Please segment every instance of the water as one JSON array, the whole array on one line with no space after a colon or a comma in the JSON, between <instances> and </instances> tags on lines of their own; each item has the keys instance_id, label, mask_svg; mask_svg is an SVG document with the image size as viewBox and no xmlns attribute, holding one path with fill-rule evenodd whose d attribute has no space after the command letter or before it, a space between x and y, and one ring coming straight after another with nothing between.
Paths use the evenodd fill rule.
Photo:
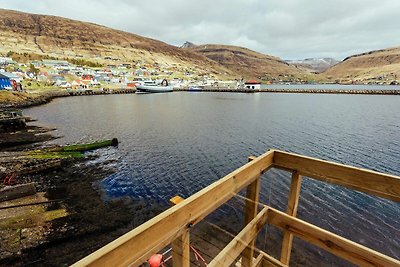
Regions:
<instances>
[{"instance_id":1,"label":"water","mask_svg":"<svg viewBox=\"0 0 400 267\"><path fill-rule=\"evenodd\" d=\"M400 90L400 85L359 85L353 84L349 85L333 84L272 84L270 85L262 85L263 90L264 89L277 89L275 90L289 89L293 90L294 89L308 89L313 90L311 89L328 90L383 90Z\"/></svg>"},{"instance_id":2,"label":"water","mask_svg":"<svg viewBox=\"0 0 400 267\"><path fill-rule=\"evenodd\" d=\"M210 184L245 163L248 155L259 155L272 148L371 169L400 176L400 96L296 94L269 94L265 93L247 94L174 92L165 94L86 96L57 99L46 105L27 109L24 114L37 118L43 124L58 127L58 133L66 136L56 141L60 143L74 143L116 137L121 141L118 149L108 148L101 151L103 157L120 159L117 164L118 172L106 178L102 184L109 198L127 196L143 199L155 199L166 202L169 198L177 194L187 197ZM305 178L302 187L298 217L396 258L400 258L400 204ZM262 188L261 201L284 211L286 206L290 174L280 171L272 170L262 177Z\"/></svg>"}]
</instances>

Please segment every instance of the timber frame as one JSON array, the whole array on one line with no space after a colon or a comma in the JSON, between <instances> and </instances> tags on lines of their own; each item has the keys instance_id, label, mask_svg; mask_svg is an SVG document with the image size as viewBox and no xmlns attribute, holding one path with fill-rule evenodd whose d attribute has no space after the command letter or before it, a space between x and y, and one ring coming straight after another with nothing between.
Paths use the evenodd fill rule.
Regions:
<instances>
[{"instance_id":1,"label":"timber frame","mask_svg":"<svg viewBox=\"0 0 400 267\"><path fill-rule=\"evenodd\" d=\"M304 176L398 202L400 202L400 177L299 155L276 150L271 150L258 157L249 157L249 162L241 167L186 199L179 201L169 209L96 251L71 266L138 266L144 262L153 254L158 252L167 246L172 245L173 251L173 266L177 267L190 265L188 254L189 249L190 229L208 215L237 194L240 190L247 188L244 211L245 217L245 225L241 232L210 262L208 266L229 266L240 258L240 264L245 267L256 266L288 266L290 261L290 255L293 237L298 237L356 265L367 266L400 266L400 261L373 250L299 219L296 216L300 193L302 178ZM259 210L258 196L260 189L260 175L271 168L283 169L292 173L287 213L285 213L265 205ZM257 250L258 256L254 259L254 242L259 232L267 223L278 227L284 230L280 260L276 259L264 252Z\"/></svg>"}]
</instances>

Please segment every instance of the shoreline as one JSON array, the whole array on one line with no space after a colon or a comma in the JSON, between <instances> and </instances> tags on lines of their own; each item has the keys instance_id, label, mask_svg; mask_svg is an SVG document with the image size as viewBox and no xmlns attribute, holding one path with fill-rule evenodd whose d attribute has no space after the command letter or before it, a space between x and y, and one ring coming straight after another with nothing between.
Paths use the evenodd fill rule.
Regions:
<instances>
[{"instance_id":1,"label":"shoreline","mask_svg":"<svg viewBox=\"0 0 400 267\"><path fill-rule=\"evenodd\" d=\"M167 207L153 200L143 200L132 198L126 198L107 199L100 183L106 177L118 171L112 166L115 160L110 159L94 163L93 160L97 158L100 153L107 153L107 149L100 152L86 154L84 158L72 158L63 160L53 167L33 173L18 173L15 178L18 184L34 183L37 191L37 195L20 198L15 200L7 200L0 203L0 207L15 206L10 208L3 209L0 218L0 266L63 266L72 264L87 255L162 212ZM56 137L47 133L55 129L27 126L26 130L19 129L3 134L3 141L8 142L7 134L11 136L19 132L39 132L42 137L33 144L3 144L0 150L4 156L0 176L7 175L15 166L23 164L25 159L18 161L12 155L25 151L31 151L45 146L44 142ZM29 215L22 215L18 204L33 198L33 202L41 201L47 203L28 207ZM58 211L63 209L67 215L44 222L38 216ZM21 138L32 138L25 134ZM24 216L21 222L18 216Z\"/></svg>"},{"instance_id":2,"label":"shoreline","mask_svg":"<svg viewBox=\"0 0 400 267\"><path fill-rule=\"evenodd\" d=\"M37 93L33 92L20 92L0 91L0 109L27 108L47 104L56 98L76 96L102 95L115 94L130 94L135 93L135 90L129 89L118 89L120 90L108 91L93 90L83 91L67 91L55 90L47 92L41 92ZM372 95L400 95L400 90L392 89L382 90L360 89L235 89L219 87L214 88L212 87L208 87L201 90L191 90L188 88L178 88L174 89L174 92L191 92L195 93L208 92L242 93L280 93L287 94L291 93L300 94L329 94Z\"/></svg>"}]
</instances>

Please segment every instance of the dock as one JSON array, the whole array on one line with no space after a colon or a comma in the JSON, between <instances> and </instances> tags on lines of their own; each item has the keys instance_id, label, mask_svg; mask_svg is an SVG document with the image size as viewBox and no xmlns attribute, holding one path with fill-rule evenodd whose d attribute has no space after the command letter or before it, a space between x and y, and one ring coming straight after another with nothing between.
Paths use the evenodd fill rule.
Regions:
<instances>
[{"instance_id":1,"label":"dock","mask_svg":"<svg viewBox=\"0 0 400 267\"><path fill-rule=\"evenodd\" d=\"M173 90L175 91L198 92L219 92L242 93L288 93L309 94L341 94L376 95L400 95L400 90L377 90L355 89L267 89L269 88L261 89L243 89L245 88L240 89L223 87L206 87L203 89L195 91L189 90L189 88L177 88Z\"/></svg>"},{"instance_id":2,"label":"dock","mask_svg":"<svg viewBox=\"0 0 400 267\"><path fill-rule=\"evenodd\" d=\"M76 267L87 266L139 266L151 259L162 258L163 254L155 254L172 248L172 267L186 267L190 266L192 247L190 243L191 233L204 218L215 211L222 205L234 197L243 199L244 225L242 229L207 265L212 267L221 266L237 266L248 267L271 266L288 266L291 258L293 237L299 238L353 264L361 266L400 266L400 261L312 224L297 218L297 210L301 194L300 190L303 176L326 183L344 187L356 191L398 202L400 202L400 177L286 152L277 150L270 150L260 156L250 156L246 164L186 199L176 197L171 200L175 205L162 213L89 255L72 265ZM290 189L288 195L288 205L285 213L260 202L259 195L261 188L261 175L271 169L279 169L288 172L291 176ZM266 252L256 247L255 243L260 231L266 225L272 225L281 229L284 233L279 258L274 258ZM237 194L243 189L247 189L245 196ZM195 253L192 257L198 258Z\"/></svg>"},{"instance_id":3,"label":"dock","mask_svg":"<svg viewBox=\"0 0 400 267\"><path fill-rule=\"evenodd\" d=\"M93 89L89 89L87 90L67 90L66 93L71 96L88 95L97 95L116 94L132 94L136 92L136 89Z\"/></svg>"}]
</instances>

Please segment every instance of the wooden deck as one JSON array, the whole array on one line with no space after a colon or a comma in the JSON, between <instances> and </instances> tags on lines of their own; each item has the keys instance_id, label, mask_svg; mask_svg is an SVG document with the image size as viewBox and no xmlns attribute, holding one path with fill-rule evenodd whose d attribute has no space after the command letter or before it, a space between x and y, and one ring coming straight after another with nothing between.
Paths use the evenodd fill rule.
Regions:
<instances>
[{"instance_id":1,"label":"wooden deck","mask_svg":"<svg viewBox=\"0 0 400 267\"><path fill-rule=\"evenodd\" d=\"M288 266L290 258L293 237L295 236L350 262L362 266L400 266L400 261L390 257L304 221L296 218L297 209L299 201L302 176L306 176L318 180L399 202L400 198L400 177L335 163L276 150L271 150L258 157L249 157L248 163L188 198L182 201L178 201L176 205L79 261L72 266L139 266L153 254L172 244L173 252L173 266L190 266L189 252L190 230L206 216L222 205L238 193L241 189L247 188L244 211L245 215L245 226L237 236L210 262L208 266L229 266L233 264L246 267L255 266ZM260 189L260 175L272 168L279 168L292 173L287 212L285 213L258 202L258 197ZM267 223L284 230L280 259L276 259L262 251L256 250L258 256L254 257L255 253L254 242L259 232Z\"/></svg>"}]
</instances>

